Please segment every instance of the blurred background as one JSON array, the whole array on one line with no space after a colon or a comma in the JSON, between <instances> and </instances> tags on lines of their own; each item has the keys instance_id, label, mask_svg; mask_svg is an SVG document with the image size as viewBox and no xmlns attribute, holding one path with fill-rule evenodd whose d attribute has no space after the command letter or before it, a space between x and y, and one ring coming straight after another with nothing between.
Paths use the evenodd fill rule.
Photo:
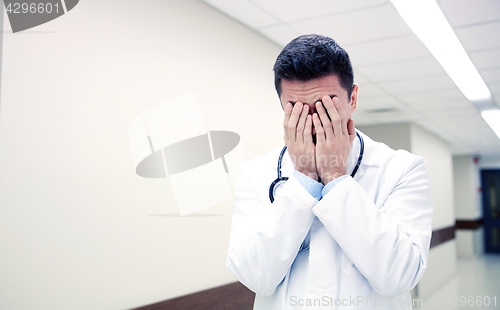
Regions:
<instances>
[{"instance_id":1,"label":"blurred background","mask_svg":"<svg viewBox=\"0 0 500 310\"><path fill-rule=\"evenodd\" d=\"M195 93L206 131L221 130L237 133L247 161L282 146L282 110L274 88L272 66L283 46L298 35L316 33L331 36L350 54L359 91L358 110L352 115L357 128L375 140L425 157L434 204L433 235L427 271L411 295L426 301L437 296L487 296L500 298L500 136L498 112L500 93L500 0L431 0L440 11L433 13L429 7L403 8L401 1L377 0L182 0L107 1L85 0L61 17L31 29L13 33L6 13L2 6L0 134L0 309L219 309L251 309L253 294L237 283L225 267L232 212L232 198L197 213L180 216L169 178L149 179L137 176L131 156L128 127L134 118L158 104ZM189 122L190 106L179 113L179 126ZM414 20L426 20L427 29L418 28ZM443 29L431 23L434 19L446 22Z\"/></svg>"}]
</instances>

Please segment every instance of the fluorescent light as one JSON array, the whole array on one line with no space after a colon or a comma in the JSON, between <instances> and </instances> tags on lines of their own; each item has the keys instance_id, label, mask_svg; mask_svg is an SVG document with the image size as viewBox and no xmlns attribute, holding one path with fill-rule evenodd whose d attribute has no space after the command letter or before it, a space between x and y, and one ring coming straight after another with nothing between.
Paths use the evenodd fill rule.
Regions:
<instances>
[{"instance_id":1,"label":"fluorescent light","mask_svg":"<svg viewBox=\"0 0 500 310\"><path fill-rule=\"evenodd\" d=\"M483 118L488 124L499 138L500 138L500 110L496 109L497 110L489 110L483 111L482 110L481 115Z\"/></svg>"},{"instance_id":2,"label":"fluorescent light","mask_svg":"<svg viewBox=\"0 0 500 310\"><path fill-rule=\"evenodd\" d=\"M477 70L468 56L453 30L435 0L390 0L394 5L407 24L433 55L441 65L464 95L471 101L481 100L486 99L491 97L490 92Z\"/></svg>"}]
</instances>

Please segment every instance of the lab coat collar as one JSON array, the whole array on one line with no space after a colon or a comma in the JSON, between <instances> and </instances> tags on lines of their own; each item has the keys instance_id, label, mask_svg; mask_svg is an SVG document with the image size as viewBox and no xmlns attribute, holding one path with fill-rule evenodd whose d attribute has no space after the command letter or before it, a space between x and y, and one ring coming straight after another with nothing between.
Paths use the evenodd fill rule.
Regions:
<instances>
[{"instance_id":1,"label":"lab coat collar","mask_svg":"<svg viewBox=\"0 0 500 310\"><path fill-rule=\"evenodd\" d=\"M367 166L379 166L379 154L377 150L377 143L375 142L359 130L356 130L364 140L364 154L361 163L357 172L354 177L355 181L364 174L364 168ZM360 142L357 136L353 143L350 154L348 158L347 167L347 171L350 175L357 162L360 152ZM292 175L295 169L292 161L289 156L289 152L286 152L283 157L282 166L282 172L283 176L288 176ZM276 171L276 165L275 168Z\"/></svg>"}]
</instances>

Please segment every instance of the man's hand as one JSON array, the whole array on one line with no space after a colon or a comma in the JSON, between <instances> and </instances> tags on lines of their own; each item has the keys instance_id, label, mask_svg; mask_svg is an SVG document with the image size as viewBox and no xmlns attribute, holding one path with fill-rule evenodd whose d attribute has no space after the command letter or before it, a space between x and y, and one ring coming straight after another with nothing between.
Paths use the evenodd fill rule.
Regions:
<instances>
[{"instance_id":1,"label":"man's hand","mask_svg":"<svg viewBox=\"0 0 500 310\"><path fill-rule=\"evenodd\" d=\"M354 124L353 120L348 118L346 109L349 107L342 107L342 105L337 97L331 98L328 96L324 96L321 101L316 102L316 110L318 113L313 113L313 122L316 132L316 164L318 173L324 186L332 180L343 175L347 174L346 167L352 144L356 136Z\"/></svg>"},{"instance_id":2,"label":"man's hand","mask_svg":"<svg viewBox=\"0 0 500 310\"><path fill-rule=\"evenodd\" d=\"M284 140L288 150L291 159L294 165L296 170L313 179L318 181L318 174L316 169L315 156L315 146L312 140L312 135L311 131L312 127L312 119L310 114L309 116L309 106L298 102L293 106L289 101L285 106L284 131Z\"/></svg>"}]
</instances>

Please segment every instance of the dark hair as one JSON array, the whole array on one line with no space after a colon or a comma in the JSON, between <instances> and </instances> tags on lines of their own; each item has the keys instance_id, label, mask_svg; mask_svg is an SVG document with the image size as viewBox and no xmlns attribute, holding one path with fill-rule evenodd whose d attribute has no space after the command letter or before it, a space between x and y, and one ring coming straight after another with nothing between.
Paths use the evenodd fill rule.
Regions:
<instances>
[{"instance_id":1,"label":"dark hair","mask_svg":"<svg viewBox=\"0 0 500 310\"><path fill-rule=\"evenodd\" d=\"M273 68L275 79L275 87L279 97L281 97L281 79L289 80L306 81L334 74L338 77L341 85L348 93L348 100L350 100L354 80L352 67L348 53L331 38L326 36L313 34L299 36L286 45L277 58Z\"/></svg>"}]
</instances>

